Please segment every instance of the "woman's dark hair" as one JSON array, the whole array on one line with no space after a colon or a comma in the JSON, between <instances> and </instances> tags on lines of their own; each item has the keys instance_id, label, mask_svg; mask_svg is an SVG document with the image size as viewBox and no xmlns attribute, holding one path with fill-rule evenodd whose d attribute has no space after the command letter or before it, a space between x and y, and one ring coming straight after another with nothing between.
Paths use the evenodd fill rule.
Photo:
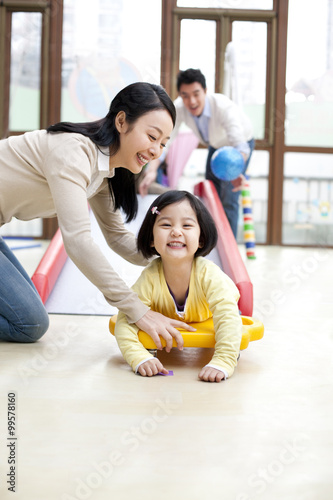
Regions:
<instances>
[{"instance_id":1,"label":"woman's dark hair","mask_svg":"<svg viewBox=\"0 0 333 500\"><path fill-rule=\"evenodd\" d=\"M202 86L205 91L206 87L206 81L205 77L199 69L196 69L190 68L184 71L180 71L177 76L177 89L179 93L179 91L182 84L191 84L197 82Z\"/></svg>"},{"instance_id":2,"label":"woman's dark hair","mask_svg":"<svg viewBox=\"0 0 333 500\"><path fill-rule=\"evenodd\" d=\"M127 86L118 93L112 100L108 114L102 119L95 121L82 123L60 122L47 128L47 132L61 132L78 133L88 137L99 147L110 147L110 153L112 157L120 148L120 136L115 124L115 118L120 111L124 111L126 115L126 121L131 128L140 117L154 110L166 110L170 115L174 126L175 125L176 115L174 104L162 86L143 82L137 82ZM135 218L138 209L138 205L135 186L135 175L125 168L117 168L113 177L108 179L111 196L116 210L121 208L126 213L126 223Z\"/></svg>"},{"instance_id":3,"label":"woman's dark hair","mask_svg":"<svg viewBox=\"0 0 333 500\"><path fill-rule=\"evenodd\" d=\"M151 212L155 206L159 212L169 205L180 202L187 199L196 214L200 229L200 241L201 247L197 249L195 256L206 256L216 246L218 237L216 227L213 219L205 206L201 200L192 194L186 191L171 190L162 194L156 198L149 208L140 228L137 239L137 248L142 253L145 258L149 258L155 255L159 255L155 248L151 246L153 239L153 229L157 215Z\"/></svg>"}]
</instances>

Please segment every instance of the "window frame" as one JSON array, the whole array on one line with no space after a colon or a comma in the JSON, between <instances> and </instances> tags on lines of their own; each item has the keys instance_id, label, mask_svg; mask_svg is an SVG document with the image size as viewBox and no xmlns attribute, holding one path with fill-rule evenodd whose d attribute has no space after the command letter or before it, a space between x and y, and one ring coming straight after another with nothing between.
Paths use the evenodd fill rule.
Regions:
<instances>
[{"instance_id":1,"label":"window frame","mask_svg":"<svg viewBox=\"0 0 333 500\"><path fill-rule=\"evenodd\" d=\"M217 24L216 49L216 73L215 92L222 92L223 84L223 60L226 47L231 40L231 27L233 21L250 21L267 22L267 65L266 86L265 139L256 141L256 149L268 151L270 156L269 164L268 191L267 232L266 244L282 244L283 161L284 147L285 90L287 28L288 16L288 0L274 0L272 10L221 9L215 8L195 8L177 7L177 0L162 0L162 47L161 70L161 82L173 99L177 98L176 81L176 76L179 70L180 28L181 19L203 19L216 20Z\"/></svg>"},{"instance_id":2,"label":"window frame","mask_svg":"<svg viewBox=\"0 0 333 500\"><path fill-rule=\"evenodd\" d=\"M0 139L6 138L11 135L19 135L26 131L9 131L10 65L11 37L11 15L16 12L38 12L42 13L41 60L40 111L40 129L47 128L50 124L60 121L62 44L63 0L2 0L0 7ZM43 227L42 238L47 239L53 236L58 226L56 218L43 220Z\"/></svg>"}]
</instances>

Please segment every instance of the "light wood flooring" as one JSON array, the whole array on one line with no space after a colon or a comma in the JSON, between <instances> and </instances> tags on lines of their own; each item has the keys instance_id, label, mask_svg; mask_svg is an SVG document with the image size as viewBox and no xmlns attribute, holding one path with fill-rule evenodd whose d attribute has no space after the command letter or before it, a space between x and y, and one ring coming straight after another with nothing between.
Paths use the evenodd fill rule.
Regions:
<instances>
[{"instance_id":1,"label":"light wood flooring","mask_svg":"<svg viewBox=\"0 0 333 500\"><path fill-rule=\"evenodd\" d=\"M71 500L76 499L107 500L332 500L333 496L333 300L332 296L333 250L257 246L257 260L246 262L254 287L254 315L265 323L265 336L242 352L235 374L226 382L211 384L198 381L196 375L212 354L210 350L192 349L160 355L167 368L174 371L174 376L146 378L134 375L122 358L115 341L108 331L108 317L59 315L51 315L49 332L38 343L31 345L0 343L0 498L20 500ZM15 392L16 441L7 440L7 394ZM17 254L32 274L43 248ZM11 451L15 454L15 493L7 490Z\"/></svg>"}]
</instances>

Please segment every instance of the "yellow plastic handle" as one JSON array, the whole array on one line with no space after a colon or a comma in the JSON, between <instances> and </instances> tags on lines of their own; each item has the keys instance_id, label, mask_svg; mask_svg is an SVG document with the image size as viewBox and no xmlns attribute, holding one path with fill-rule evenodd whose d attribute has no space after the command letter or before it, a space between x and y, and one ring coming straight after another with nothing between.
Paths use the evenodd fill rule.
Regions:
<instances>
[{"instance_id":1,"label":"yellow plastic handle","mask_svg":"<svg viewBox=\"0 0 333 500\"><path fill-rule=\"evenodd\" d=\"M184 340L184 347L191 347L214 348L215 344L215 334L214 330L213 319L211 318L203 322L197 323L188 323L197 330L194 332L190 332L179 328ZM264 327L263 323L256 319L248 316L241 316L243 325L242 328L242 338L240 347L240 351L246 349L251 341L260 340L264 334ZM156 346L151 337L145 332L139 329L138 336L140 341L146 349L156 349ZM110 318L109 325L110 332L114 335L114 333L117 316L115 315ZM162 346L165 347L166 343L162 337L161 340ZM173 338L173 346L176 347L176 343Z\"/></svg>"}]
</instances>

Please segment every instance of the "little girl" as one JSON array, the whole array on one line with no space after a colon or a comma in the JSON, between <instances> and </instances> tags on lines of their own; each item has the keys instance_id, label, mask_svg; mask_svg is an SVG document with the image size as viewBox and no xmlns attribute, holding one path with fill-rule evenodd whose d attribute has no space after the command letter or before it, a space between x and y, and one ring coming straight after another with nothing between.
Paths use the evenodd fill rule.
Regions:
<instances>
[{"instance_id":1,"label":"little girl","mask_svg":"<svg viewBox=\"0 0 333 500\"><path fill-rule=\"evenodd\" d=\"M199 372L199 379L211 382L218 382L231 376L237 363L242 333L242 324L237 305L239 297L238 289L229 277L213 262L204 258L214 247L217 241L217 231L213 220L203 203L191 193L184 191L168 191L159 196L148 210L139 232L137 242L138 250L147 258L158 255L143 271L133 288L143 303L152 309L168 317L189 322L201 322L213 317L216 341L214 354L210 362ZM124 314L119 312L114 334L124 358L130 365L134 372L146 376L152 376L160 373L168 373L160 361L148 352L138 339L136 324L129 324ZM178 346L181 350L183 345L178 341Z\"/></svg>"}]
</instances>

